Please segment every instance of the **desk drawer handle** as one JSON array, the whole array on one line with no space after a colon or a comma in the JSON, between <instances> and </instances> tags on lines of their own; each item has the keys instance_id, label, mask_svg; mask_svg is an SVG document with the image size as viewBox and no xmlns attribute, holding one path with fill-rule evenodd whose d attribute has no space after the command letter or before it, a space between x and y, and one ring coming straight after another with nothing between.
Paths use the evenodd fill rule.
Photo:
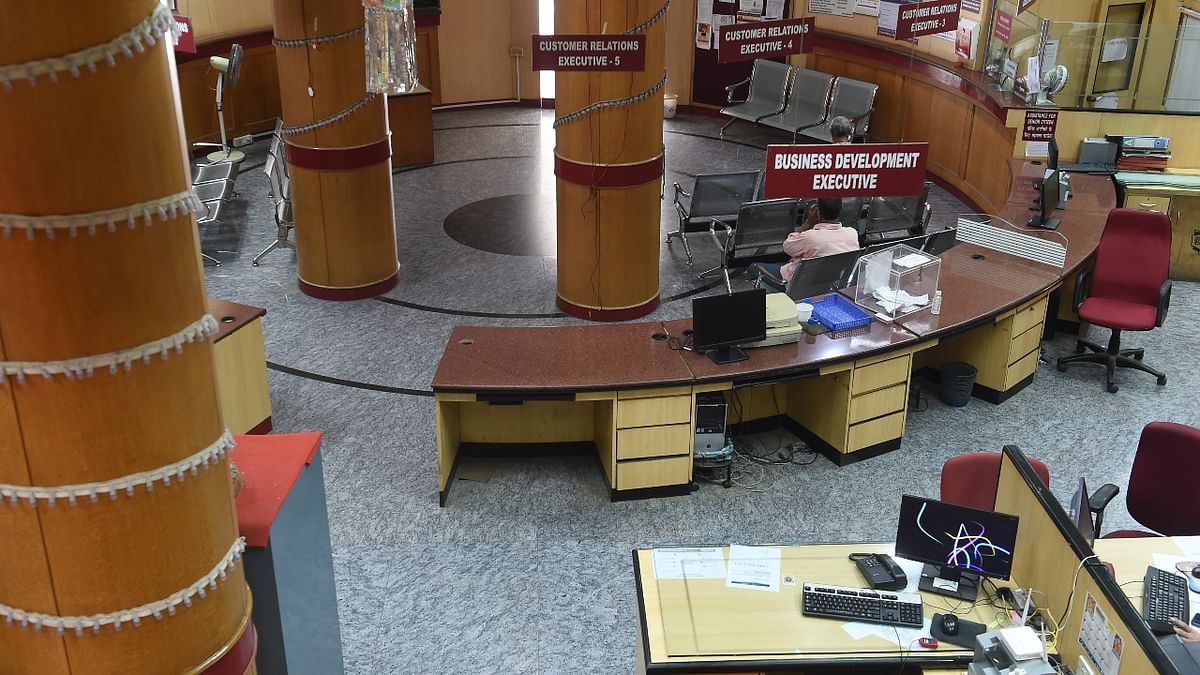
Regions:
<instances>
[{"instance_id":1,"label":"desk drawer handle","mask_svg":"<svg viewBox=\"0 0 1200 675\"><path fill-rule=\"evenodd\" d=\"M1139 207L1140 206L1147 209L1155 210L1156 204L1154 203L1144 203L1144 202L1139 204Z\"/></svg>"}]
</instances>

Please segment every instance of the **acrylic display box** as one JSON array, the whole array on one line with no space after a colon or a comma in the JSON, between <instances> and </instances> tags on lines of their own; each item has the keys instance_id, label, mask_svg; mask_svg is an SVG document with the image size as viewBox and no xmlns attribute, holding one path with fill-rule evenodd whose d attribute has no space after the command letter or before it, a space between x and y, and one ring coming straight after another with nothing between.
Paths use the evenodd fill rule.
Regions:
<instances>
[{"instance_id":1,"label":"acrylic display box","mask_svg":"<svg viewBox=\"0 0 1200 675\"><path fill-rule=\"evenodd\" d=\"M941 259L902 244L862 256L857 263L854 277L856 281L855 302L882 320L891 321L931 306L939 283Z\"/></svg>"}]
</instances>

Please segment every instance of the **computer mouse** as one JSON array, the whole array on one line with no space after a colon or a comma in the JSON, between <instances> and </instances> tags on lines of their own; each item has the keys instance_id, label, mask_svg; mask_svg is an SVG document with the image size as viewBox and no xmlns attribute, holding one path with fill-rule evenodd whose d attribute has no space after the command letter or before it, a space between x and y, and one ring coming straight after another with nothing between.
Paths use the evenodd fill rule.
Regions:
<instances>
[{"instance_id":1,"label":"computer mouse","mask_svg":"<svg viewBox=\"0 0 1200 675\"><path fill-rule=\"evenodd\" d=\"M940 628L945 635L953 636L958 634L959 628L959 624L957 616L952 614L943 614L941 620L941 624Z\"/></svg>"}]
</instances>

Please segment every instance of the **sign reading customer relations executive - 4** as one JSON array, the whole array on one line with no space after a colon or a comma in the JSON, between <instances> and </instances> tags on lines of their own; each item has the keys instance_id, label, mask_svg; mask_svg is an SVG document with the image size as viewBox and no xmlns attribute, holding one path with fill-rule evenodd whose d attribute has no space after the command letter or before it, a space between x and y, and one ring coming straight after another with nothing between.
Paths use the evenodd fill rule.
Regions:
<instances>
[{"instance_id":1,"label":"sign reading customer relations executive - 4","mask_svg":"<svg viewBox=\"0 0 1200 675\"><path fill-rule=\"evenodd\" d=\"M799 198L919 195L924 189L928 143L889 143L885 144L806 145L768 145L764 198Z\"/></svg>"},{"instance_id":2,"label":"sign reading customer relations executive - 4","mask_svg":"<svg viewBox=\"0 0 1200 675\"><path fill-rule=\"evenodd\" d=\"M902 5L899 10L895 33L895 39L903 40L956 30L959 22L960 6L959 0L933 0L912 5Z\"/></svg>"},{"instance_id":3,"label":"sign reading customer relations executive - 4","mask_svg":"<svg viewBox=\"0 0 1200 675\"><path fill-rule=\"evenodd\" d=\"M815 31L815 19L811 17L771 21L743 23L723 26L718 32L718 62L725 63L750 60L759 58L768 59L794 54L812 52L814 39L810 37Z\"/></svg>"},{"instance_id":4,"label":"sign reading customer relations executive - 4","mask_svg":"<svg viewBox=\"0 0 1200 675\"><path fill-rule=\"evenodd\" d=\"M532 66L534 71L644 71L646 35L536 35L532 35Z\"/></svg>"}]
</instances>

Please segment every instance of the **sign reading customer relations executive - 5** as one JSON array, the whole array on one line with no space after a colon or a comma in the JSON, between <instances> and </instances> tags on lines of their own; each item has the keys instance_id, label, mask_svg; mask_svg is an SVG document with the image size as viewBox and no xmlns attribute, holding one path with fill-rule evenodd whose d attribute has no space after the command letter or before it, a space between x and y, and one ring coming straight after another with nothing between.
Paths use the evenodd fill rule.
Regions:
<instances>
[{"instance_id":1,"label":"sign reading customer relations executive - 5","mask_svg":"<svg viewBox=\"0 0 1200 675\"><path fill-rule=\"evenodd\" d=\"M646 35L536 35L532 35L532 66L534 71L644 71Z\"/></svg>"},{"instance_id":2,"label":"sign reading customer relations executive - 5","mask_svg":"<svg viewBox=\"0 0 1200 675\"><path fill-rule=\"evenodd\" d=\"M895 39L906 40L913 38L956 30L959 22L960 4L959 0L933 0L912 5L902 5L899 10L895 33Z\"/></svg>"},{"instance_id":3,"label":"sign reading customer relations executive - 5","mask_svg":"<svg viewBox=\"0 0 1200 675\"><path fill-rule=\"evenodd\" d=\"M815 31L815 19L811 17L770 21L744 23L722 26L718 32L718 62L725 63L750 60L759 58L769 59L792 54L812 52L814 39L808 37Z\"/></svg>"},{"instance_id":4,"label":"sign reading customer relations executive - 5","mask_svg":"<svg viewBox=\"0 0 1200 675\"><path fill-rule=\"evenodd\" d=\"M883 144L805 145L768 145L764 198L799 198L918 195L924 190L925 172L929 143L889 143Z\"/></svg>"}]
</instances>

